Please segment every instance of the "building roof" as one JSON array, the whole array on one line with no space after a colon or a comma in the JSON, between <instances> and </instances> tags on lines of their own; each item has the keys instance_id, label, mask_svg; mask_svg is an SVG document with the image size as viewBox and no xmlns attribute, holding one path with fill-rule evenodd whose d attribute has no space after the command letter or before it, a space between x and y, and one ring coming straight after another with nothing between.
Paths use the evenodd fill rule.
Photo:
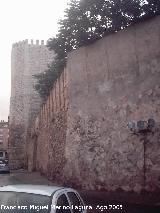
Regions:
<instances>
[{"instance_id":1,"label":"building roof","mask_svg":"<svg viewBox=\"0 0 160 213\"><path fill-rule=\"evenodd\" d=\"M13 185L1 186L0 188L0 192L4 191L7 192L18 192L27 193L43 195L50 196L56 191L62 189L64 189L64 187L53 186L41 185L31 185L26 184L22 185Z\"/></svg>"}]
</instances>

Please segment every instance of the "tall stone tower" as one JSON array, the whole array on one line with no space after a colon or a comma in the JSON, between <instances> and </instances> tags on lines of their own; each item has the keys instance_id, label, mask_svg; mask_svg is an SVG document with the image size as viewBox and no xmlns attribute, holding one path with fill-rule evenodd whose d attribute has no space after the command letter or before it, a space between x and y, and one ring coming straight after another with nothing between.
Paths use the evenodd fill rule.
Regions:
<instances>
[{"instance_id":1,"label":"tall stone tower","mask_svg":"<svg viewBox=\"0 0 160 213\"><path fill-rule=\"evenodd\" d=\"M46 69L48 64L53 60L54 56L53 52L49 51L42 39L40 44L38 39L34 45L33 39L29 44L28 40L23 41L18 43L13 44L12 48L11 59L11 88L10 111L10 116L9 125L10 129L9 146L9 159L11 168L16 169L25 167L27 160L25 155L26 141L26 137L28 129L32 122L32 121L36 116L39 111L42 101L39 95L35 90L34 87L36 80L33 75L44 72Z\"/></svg>"}]
</instances>

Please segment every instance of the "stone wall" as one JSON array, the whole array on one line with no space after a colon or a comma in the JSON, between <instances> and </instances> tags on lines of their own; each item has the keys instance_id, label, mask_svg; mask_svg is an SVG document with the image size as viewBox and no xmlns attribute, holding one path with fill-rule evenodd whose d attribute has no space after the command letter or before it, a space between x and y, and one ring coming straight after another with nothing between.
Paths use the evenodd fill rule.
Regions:
<instances>
[{"instance_id":1,"label":"stone wall","mask_svg":"<svg viewBox=\"0 0 160 213\"><path fill-rule=\"evenodd\" d=\"M121 188L128 191L131 190L138 191L144 188L150 190L156 190L159 186L159 181L160 173L159 166L160 158L159 129L147 135L146 149L144 157L144 144L142 136L133 135L127 128L128 121L133 120L147 120L153 117L157 123L157 129L159 124L160 110L159 106L160 102L159 98L160 92L160 42L159 38L160 30L160 16L149 21L141 23L106 37L93 45L85 47L71 53L69 57L67 66L69 78L69 88L68 131L66 145L66 158L65 179L72 180L81 184L81 186L90 189L101 189L114 190ZM145 160L145 170L144 167L144 158Z\"/></svg>"},{"instance_id":2,"label":"stone wall","mask_svg":"<svg viewBox=\"0 0 160 213\"><path fill-rule=\"evenodd\" d=\"M36 117L40 109L40 104L41 106L42 101L38 94L34 88L36 81L36 79L32 76L45 71L49 63L53 60L54 54L47 49L46 44L45 46L42 40L40 45L37 39L35 45L32 40L30 44L28 40L26 40L21 42L13 44L12 50L11 63L11 88L10 111L10 141L9 139L10 147L10 164L11 168L17 168L24 167L25 163L25 157L24 152L28 128L30 124Z\"/></svg>"},{"instance_id":3,"label":"stone wall","mask_svg":"<svg viewBox=\"0 0 160 213\"><path fill-rule=\"evenodd\" d=\"M64 117L63 110L53 118L54 124L50 121L47 126L46 121L36 134L37 150L36 168L40 170L61 183L88 189L113 190L121 189L127 191L134 191L139 192L143 190L155 191L160 189L160 171L159 167L160 157L160 134L159 130L160 116L160 42L160 17L158 16L148 21L137 24L121 31L108 36L91 45L79 49L69 54L67 63L68 89L67 97L68 99L68 110ZM128 122L134 120L147 120L152 117L156 122L156 126L153 131L145 134L133 134L127 127ZM58 116L61 118L57 121Z\"/></svg>"},{"instance_id":4,"label":"stone wall","mask_svg":"<svg viewBox=\"0 0 160 213\"><path fill-rule=\"evenodd\" d=\"M67 92L68 83L67 82L67 74L65 70L60 77L55 83L46 103L42 107L38 117L36 119L34 128L32 130L31 135L28 135L27 144L28 167L29 171L37 170L44 174L48 176L49 179L61 179L63 172L63 167L65 163L65 144L66 140L67 120L67 109L68 105Z\"/></svg>"}]
</instances>

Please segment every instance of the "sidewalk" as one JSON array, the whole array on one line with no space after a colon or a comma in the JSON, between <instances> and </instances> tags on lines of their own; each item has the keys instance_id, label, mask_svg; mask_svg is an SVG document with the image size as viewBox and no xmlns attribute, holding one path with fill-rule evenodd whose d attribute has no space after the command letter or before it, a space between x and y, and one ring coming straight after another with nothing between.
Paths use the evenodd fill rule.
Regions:
<instances>
[{"instance_id":1,"label":"sidewalk","mask_svg":"<svg viewBox=\"0 0 160 213\"><path fill-rule=\"evenodd\" d=\"M26 170L12 170L10 174L10 175L14 181L15 182L18 184L32 184L49 185L54 185L54 183L53 183L46 178L46 177L41 175L40 173L36 172L29 172Z\"/></svg>"}]
</instances>

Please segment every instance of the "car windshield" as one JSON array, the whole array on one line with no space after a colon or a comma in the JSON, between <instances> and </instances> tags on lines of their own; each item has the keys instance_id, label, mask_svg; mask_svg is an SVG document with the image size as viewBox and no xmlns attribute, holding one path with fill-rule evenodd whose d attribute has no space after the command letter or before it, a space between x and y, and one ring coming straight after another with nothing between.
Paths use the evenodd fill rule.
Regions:
<instances>
[{"instance_id":1,"label":"car windshield","mask_svg":"<svg viewBox=\"0 0 160 213\"><path fill-rule=\"evenodd\" d=\"M27 193L9 192L0 192L0 213L36 213L34 212L43 213L48 213L50 208L50 197L48 196L32 194Z\"/></svg>"}]
</instances>

